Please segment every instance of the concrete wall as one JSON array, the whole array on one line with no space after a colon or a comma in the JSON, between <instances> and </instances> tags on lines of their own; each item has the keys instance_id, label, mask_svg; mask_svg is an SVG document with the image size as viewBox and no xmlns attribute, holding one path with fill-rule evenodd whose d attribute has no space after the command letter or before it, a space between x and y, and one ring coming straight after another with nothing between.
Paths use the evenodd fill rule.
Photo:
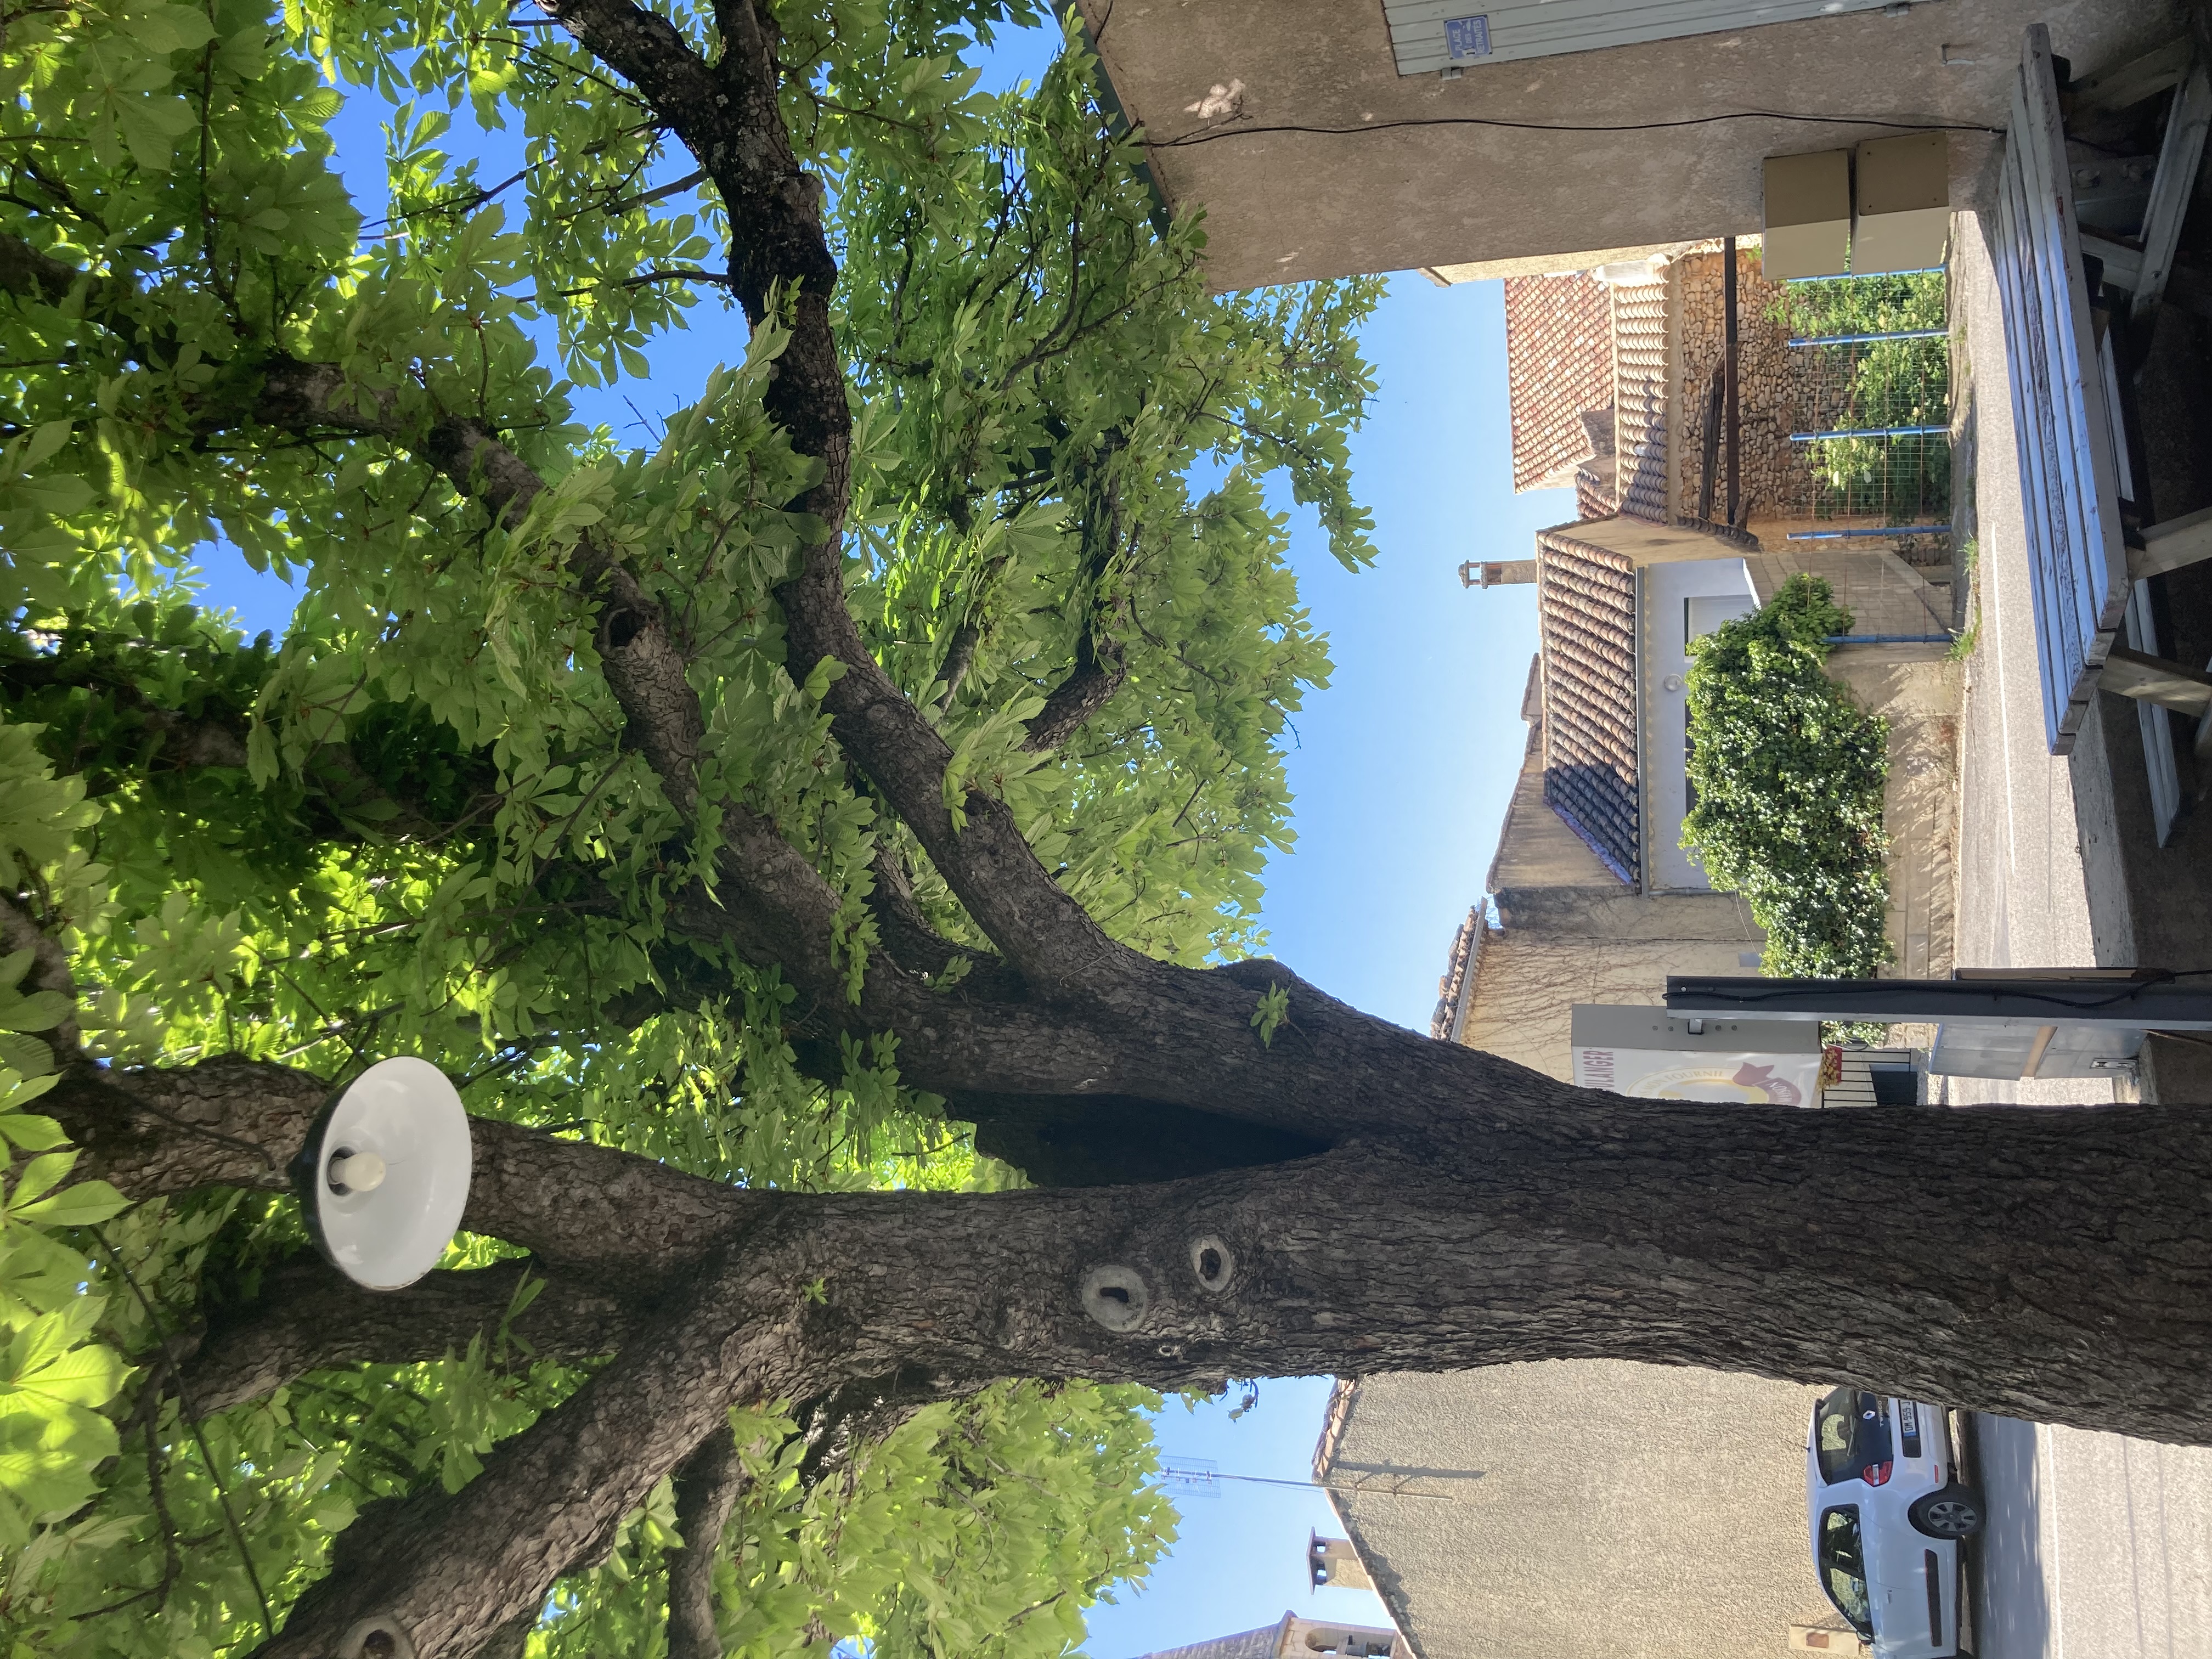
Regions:
<instances>
[{"instance_id":1,"label":"concrete wall","mask_svg":"<svg viewBox=\"0 0 2212 1659\"><path fill-rule=\"evenodd\" d=\"M1742 548L1696 528L1661 525L1627 516L1621 517L1561 528L1577 539L1625 554L1640 566L1741 555Z\"/></svg>"},{"instance_id":2,"label":"concrete wall","mask_svg":"<svg viewBox=\"0 0 2212 1659\"><path fill-rule=\"evenodd\" d=\"M1763 937L1741 901L1730 894L1638 895L1619 881L1543 800L1540 726L1533 720L1524 762L1486 884L1503 926L1485 939L1460 1040L1566 1081L1571 1079L1570 1012L1574 1002L1656 1003L1669 973L1730 974L1754 971Z\"/></svg>"},{"instance_id":3,"label":"concrete wall","mask_svg":"<svg viewBox=\"0 0 2212 1659\"><path fill-rule=\"evenodd\" d=\"M1964 671L1938 647L1840 647L1829 658L1829 675L1849 688L1863 706L1881 714L1889 722L1888 771L1882 817L1892 844L1886 865L1890 890L1885 928L1897 954L1885 976L1947 979L1956 960L1960 731Z\"/></svg>"},{"instance_id":4,"label":"concrete wall","mask_svg":"<svg viewBox=\"0 0 2212 1659\"><path fill-rule=\"evenodd\" d=\"M1931 582L1884 546L1861 542L1790 542L1766 538L1765 550L1747 559L1753 580L1763 603L1771 598L1793 574L1807 574L1828 581L1836 601L1852 613L1854 635L1926 636L1942 635L1948 629L1953 606L1948 587Z\"/></svg>"},{"instance_id":5,"label":"concrete wall","mask_svg":"<svg viewBox=\"0 0 2212 1659\"><path fill-rule=\"evenodd\" d=\"M1973 205L1993 180L1994 140L1974 127L2002 129L2026 24L2049 23L2055 49L2086 73L2147 50L2180 31L2170 0L1941 0L1893 17L1871 11L1465 70L1462 79L1398 76L1381 6L1332 0L1079 0L1127 118L1146 129L1152 172L1171 203L1206 209L1209 280L1224 290L1321 276L1651 246L1759 229L1762 157L1847 146L1895 131L1860 121L1952 126L1953 202ZM1838 118L1838 125L1765 117L1672 126L1650 125L1755 111ZM1525 131L1482 121L1636 131Z\"/></svg>"},{"instance_id":6,"label":"concrete wall","mask_svg":"<svg viewBox=\"0 0 2212 1659\"><path fill-rule=\"evenodd\" d=\"M1334 1468L1419 1470L1433 1500L1332 1492L1332 1501L1420 1659L1784 1659L1791 1623L1842 1626L1819 1591L1808 1556L1802 1450L1814 1389L1747 1376L1613 1361L1516 1363L1439 1376L1385 1375L1362 1378L1336 1437Z\"/></svg>"}]
</instances>

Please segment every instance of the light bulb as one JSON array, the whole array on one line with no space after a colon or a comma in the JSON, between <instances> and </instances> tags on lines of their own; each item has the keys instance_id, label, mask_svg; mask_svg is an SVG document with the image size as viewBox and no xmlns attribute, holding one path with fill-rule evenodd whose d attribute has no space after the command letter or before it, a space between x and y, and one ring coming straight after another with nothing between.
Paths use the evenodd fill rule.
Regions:
<instances>
[{"instance_id":1,"label":"light bulb","mask_svg":"<svg viewBox=\"0 0 2212 1659\"><path fill-rule=\"evenodd\" d=\"M331 1161L326 1176L333 1192L369 1192L379 1188L388 1171L385 1159L374 1152L356 1152L342 1149Z\"/></svg>"},{"instance_id":2,"label":"light bulb","mask_svg":"<svg viewBox=\"0 0 2212 1659\"><path fill-rule=\"evenodd\" d=\"M431 1063L413 1056L392 1056L370 1066L327 1100L288 1170L302 1200L303 1216L319 1250L348 1279L371 1290L398 1290L415 1282L436 1266L465 1211L472 1162L469 1121L454 1085Z\"/></svg>"}]
</instances>

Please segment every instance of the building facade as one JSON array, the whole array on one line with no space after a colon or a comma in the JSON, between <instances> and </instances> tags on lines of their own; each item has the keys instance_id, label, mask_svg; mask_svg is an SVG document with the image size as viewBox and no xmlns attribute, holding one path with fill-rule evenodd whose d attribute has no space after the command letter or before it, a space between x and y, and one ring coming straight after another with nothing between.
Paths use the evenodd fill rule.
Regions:
<instances>
[{"instance_id":1,"label":"building facade","mask_svg":"<svg viewBox=\"0 0 2212 1659\"><path fill-rule=\"evenodd\" d=\"M1461 9L1399 0L1359 7L1319 0L1083 0L1079 6L1121 109L1143 136L1150 171L1169 207L1206 210L1209 280L1223 290L1362 272L1426 269L1444 281L1593 267L1693 240L1756 232L1762 227L1764 158L1845 146L1911 127L1952 129L1950 202L1975 208L1988 198L2024 27L2047 21L2057 51L2087 70L2151 50L2180 30L2171 0L1944 0L1939 4L1848 0L1796 6L1769 0L1636 8L1652 38L1622 41L1607 30L1622 8L1548 8L1573 19L1528 55L1511 40L1513 8Z\"/></svg>"},{"instance_id":2,"label":"building facade","mask_svg":"<svg viewBox=\"0 0 2212 1659\"><path fill-rule=\"evenodd\" d=\"M1540 532L1534 560L1477 568L1494 581L1533 581L1538 587L1540 641L1520 711L1528 727L1522 767L1480 902L1452 945L1431 1035L1500 1054L1562 1079L1571 1077L1571 1013L1575 1002L1658 1003L1668 975L1734 975L1757 972L1763 938L1740 898L1714 890L1680 835L1686 807L1686 678L1692 639L1767 601L1795 573L1827 578L1869 633L1925 632L1933 594L1917 573L1889 552L1797 543L1774 552L1705 527L1654 525L1625 514ZM1959 671L1940 645L1878 645L1837 649L1830 671L1889 722L1890 936L1899 953L1891 970L1907 977L1943 977L1950 965Z\"/></svg>"},{"instance_id":3,"label":"building facade","mask_svg":"<svg viewBox=\"0 0 2212 1659\"><path fill-rule=\"evenodd\" d=\"M1725 252L1719 243L1684 244L1589 271L1508 277L1504 288L1515 490L1572 486L1581 520L1625 514L1667 526L1684 520L1729 523L1725 423L1717 398L1726 342ZM1840 392L1836 352L1791 349L1792 325L1784 284L1763 275L1759 240L1749 238L1736 249L1738 508L1732 521L1768 547L1783 545L1794 532L1916 523L1923 514L1822 485L1820 448L1794 435L1834 424ZM1952 622L1948 540L1923 534L1899 536L1889 544L1936 587L1912 631L1940 630ZM1929 500L1926 515L1948 518L1948 501Z\"/></svg>"},{"instance_id":4,"label":"building facade","mask_svg":"<svg viewBox=\"0 0 2212 1659\"><path fill-rule=\"evenodd\" d=\"M1515 1363L1438 1376L1382 1375L1338 1382L1314 1462L1351 1540L1415 1659L1781 1659L1792 1650L1856 1652L1857 1644L1819 1590L1805 1546L1804 1442L1815 1389L1752 1377L1610 1361ZM1419 1501L1346 1487L1345 1472L1380 1468L1421 1474L1431 1496Z\"/></svg>"},{"instance_id":5,"label":"building facade","mask_svg":"<svg viewBox=\"0 0 2212 1659\"><path fill-rule=\"evenodd\" d=\"M1144 1656L1142 1659L1405 1659L1406 1650L1397 1630L1308 1619L1287 1611L1276 1624Z\"/></svg>"}]
</instances>

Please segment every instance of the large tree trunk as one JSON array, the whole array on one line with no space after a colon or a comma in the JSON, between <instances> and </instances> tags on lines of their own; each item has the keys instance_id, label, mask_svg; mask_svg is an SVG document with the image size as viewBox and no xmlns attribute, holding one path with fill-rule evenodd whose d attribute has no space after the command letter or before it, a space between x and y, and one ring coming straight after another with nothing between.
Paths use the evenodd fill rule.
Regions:
<instances>
[{"instance_id":1,"label":"large tree trunk","mask_svg":"<svg viewBox=\"0 0 2212 1659\"><path fill-rule=\"evenodd\" d=\"M902 1194L811 1196L731 1189L608 1150L481 1121L467 1227L526 1246L553 1276L577 1344L619 1351L588 1385L493 1455L477 1480L368 1512L263 1654L325 1656L367 1618L404 1629L423 1659L461 1659L521 1629L557 1576L603 1551L616 1523L750 1400L951 1394L997 1377L1085 1377L1184 1388L1246 1375L1437 1370L1530 1358L1607 1357L1873 1383L1994 1412L2212 1443L2212 1121L2190 1109L1828 1113L1636 1102L1584 1091L1361 1015L1267 962L1197 973L1153 963L1114 943L1035 858L1004 804L970 793L958 826L945 798L947 745L864 648L841 585L849 417L829 306L836 268L776 108L783 72L753 4L723 6L717 62L631 0L546 0L545 10L639 91L714 179L732 225L732 285L757 322L775 283L799 285L768 409L823 476L798 502L827 527L781 596L794 678L836 658L825 703L837 739L1000 954L945 995L926 986L953 949L913 915L885 931L856 1004L830 944L842 900L767 819L725 801L718 886L673 896L670 924L780 970L806 993L801 1042L896 1031L904 1081L945 1095L1035 1174L1095 1185L984 1197ZM87 1152L82 1166L139 1199L212 1183L276 1189L324 1085L278 1066L231 1063L132 1074L82 1064L59 1042L69 1078L44 1102ZM274 1301L210 1332L188 1374L214 1397L236 1400L315 1364L412 1356L496 1316L507 1277L454 1274L362 1318ZM512 522L544 485L481 422L447 412L419 428L330 367L278 357L250 364L251 406L204 410L206 421L313 434L334 423L428 459L495 522ZM673 627L623 565L584 537L568 565L627 728L679 811L696 805L703 721ZM0 289L55 298L86 273L0 237ZM127 278L90 283L85 315L117 331L146 326ZM705 1547L720 1496L702 1463L686 1504ZM714 1638L693 1580L674 1635L695 1648ZM1268 1043L1251 1029L1255 1000L1275 987L1291 1000Z\"/></svg>"},{"instance_id":2,"label":"large tree trunk","mask_svg":"<svg viewBox=\"0 0 2212 1659\"><path fill-rule=\"evenodd\" d=\"M944 1389L1005 1376L1079 1377L1206 1387L1231 1376L1446 1369L1545 1358L1618 1358L1743 1370L1807 1382L1853 1379L1995 1412L2177 1441L2212 1441L2212 1119L2185 1108L1829 1113L1638 1101L1558 1087L1503 1098L1506 1070L1485 1055L1424 1044L1469 1085L1465 1108L1297 1161L1148 1185L967 1196L906 1193L825 1196L728 1192L618 1153L494 1127L473 1214L517 1218L532 1248L574 1265L601 1259L615 1284L661 1283L656 1317L585 1390L499 1451L462 1492L424 1495L340 1548L338 1570L302 1599L269 1656L321 1654L362 1616L396 1619L426 1655L466 1655L532 1605L574 1559L696 1449L739 1400L818 1397L859 1380L920 1372ZM575 1222L526 1197L558 1187L577 1198ZM629 1225L611 1225L593 1192L626 1194ZM239 1123L265 1120L264 1089L235 1100ZM1347 1099L1390 1079L1340 1073Z\"/></svg>"}]
</instances>

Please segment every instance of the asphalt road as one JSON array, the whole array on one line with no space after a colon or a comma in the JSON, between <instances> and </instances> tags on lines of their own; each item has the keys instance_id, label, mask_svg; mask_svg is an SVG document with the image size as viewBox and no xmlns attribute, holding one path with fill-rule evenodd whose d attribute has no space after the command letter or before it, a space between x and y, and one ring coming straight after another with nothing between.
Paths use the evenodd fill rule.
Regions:
<instances>
[{"instance_id":1,"label":"asphalt road","mask_svg":"<svg viewBox=\"0 0 2212 1659\"><path fill-rule=\"evenodd\" d=\"M1982 1415L1976 1419L1979 1484L1990 1510L1985 1528L1972 1553L1975 1651L1980 1659L2212 1659L2212 1449L2172 1446Z\"/></svg>"},{"instance_id":2,"label":"asphalt road","mask_svg":"<svg viewBox=\"0 0 2212 1659\"><path fill-rule=\"evenodd\" d=\"M2132 964L2141 962L2129 887L2116 855L2119 833L2102 720L2087 721L2070 760L2051 756L2046 738L2010 392L1996 281L1978 228L1964 217L1953 250L1953 298L1965 317L1973 380L1975 500L1978 508L1980 643L1971 658L1960 730L1961 790L1956 953L1960 964L1983 967ZM1975 1651L1981 1659L2212 1659L2212 1453L2003 1419L1979 1418L1979 1484L1990 1506L1987 1528L1971 1555ZM2093 1103L2113 1097L2109 1083L1948 1079L1947 1103Z\"/></svg>"}]
</instances>

